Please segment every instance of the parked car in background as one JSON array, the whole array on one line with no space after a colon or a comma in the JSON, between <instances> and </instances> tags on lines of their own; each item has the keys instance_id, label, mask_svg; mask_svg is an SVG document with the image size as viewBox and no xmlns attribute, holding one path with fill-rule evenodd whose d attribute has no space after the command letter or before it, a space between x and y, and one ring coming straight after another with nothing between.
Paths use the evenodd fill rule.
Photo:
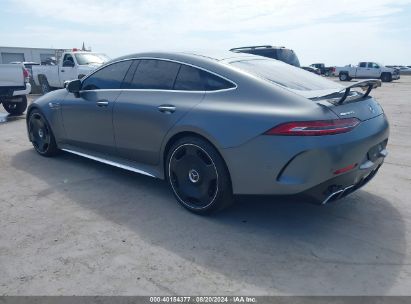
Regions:
<instances>
[{"instance_id":1,"label":"parked car in background","mask_svg":"<svg viewBox=\"0 0 411 304\"><path fill-rule=\"evenodd\" d=\"M309 67L304 66L302 67L301 68L312 73L319 75L321 75L321 73L320 69L313 67L309 66Z\"/></svg>"},{"instance_id":2,"label":"parked car in background","mask_svg":"<svg viewBox=\"0 0 411 304\"><path fill-rule=\"evenodd\" d=\"M335 67L326 67L324 63L313 63L315 64L311 64L310 67L319 69L321 75L329 76L333 74L335 70Z\"/></svg>"},{"instance_id":3,"label":"parked car in background","mask_svg":"<svg viewBox=\"0 0 411 304\"><path fill-rule=\"evenodd\" d=\"M349 81L354 78L380 79L385 82L390 82L394 80L400 79L400 74L399 69L386 67L384 65L374 62L360 62L358 66L354 66L336 67L333 74L336 76L338 76L341 81Z\"/></svg>"},{"instance_id":4,"label":"parked car in background","mask_svg":"<svg viewBox=\"0 0 411 304\"><path fill-rule=\"evenodd\" d=\"M26 95L30 93L31 89L31 86L29 82L29 73L27 69L21 64L0 64L0 102L8 113L15 115L20 115L26 110L27 106L27 99Z\"/></svg>"},{"instance_id":5,"label":"parked car in background","mask_svg":"<svg viewBox=\"0 0 411 304\"><path fill-rule=\"evenodd\" d=\"M297 56L293 50L282 46L280 47L268 45L264 45L260 46L252 46L233 48L229 51L240 53L247 53L257 55L274 59L282 61L293 66L300 67L300 63Z\"/></svg>"},{"instance_id":6,"label":"parked car in background","mask_svg":"<svg viewBox=\"0 0 411 304\"><path fill-rule=\"evenodd\" d=\"M407 75L411 74L411 68L407 66L398 66L397 68L399 69L401 74L407 74Z\"/></svg>"},{"instance_id":7,"label":"parked car in background","mask_svg":"<svg viewBox=\"0 0 411 304\"><path fill-rule=\"evenodd\" d=\"M369 95L372 89L381 85L380 80L367 80L345 86L276 60L252 55L225 52L218 54L205 54L155 52L129 55L113 60L82 79L70 81L65 89L41 96L31 104L26 117L28 134L35 150L42 156L54 156L61 150L145 175L166 180L179 203L190 211L201 214L219 210L233 202L233 194L255 194L259 195L282 194L298 194L323 204L339 199L360 188L373 178L384 162L389 132L388 121L377 101ZM361 92L351 90L357 87L369 89Z\"/></svg>"},{"instance_id":8,"label":"parked car in background","mask_svg":"<svg viewBox=\"0 0 411 304\"><path fill-rule=\"evenodd\" d=\"M53 88L63 88L66 81L76 79L80 79L86 75L93 71L104 63L109 61L109 57L103 54L86 51L78 51L76 49L67 51L56 54L56 59L50 61L50 65L33 66L33 77L35 84L41 87L43 94L50 92Z\"/></svg>"}]
</instances>

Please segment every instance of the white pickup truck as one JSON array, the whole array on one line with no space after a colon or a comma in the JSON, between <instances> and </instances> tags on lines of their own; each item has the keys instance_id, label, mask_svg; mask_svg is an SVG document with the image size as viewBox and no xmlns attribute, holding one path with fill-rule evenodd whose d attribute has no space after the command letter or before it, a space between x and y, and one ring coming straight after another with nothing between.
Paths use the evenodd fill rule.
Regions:
<instances>
[{"instance_id":1,"label":"white pickup truck","mask_svg":"<svg viewBox=\"0 0 411 304\"><path fill-rule=\"evenodd\" d=\"M26 110L27 106L27 99L26 95L30 93L31 89L29 74L28 70L21 64L0 64L0 103L2 103L5 110L9 113L15 115L20 115Z\"/></svg>"},{"instance_id":2,"label":"white pickup truck","mask_svg":"<svg viewBox=\"0 0 411 304\"><path fill-rule=\"evenodd\" d=\"M373 62L360 62L358 66L351 66L351 65L343 67L335 67L334 73L333 71L334 76L338 76L341 81L349 81L354 78L376 79L380 79L384 82L390 82L394 80L400 79L400 74L398 69L386 67L381 64Z\"/></svg>"},{"instance_id":3,"label":"white pickup truck","mask_svg":"<svg viewBox=\"0 0 411 304\"><path fill-rule=\"evenodd\" d=\"M63 88L65 82L69 80L80 79L86 75L93 71L104 63L110 60L106 55L87 51L70 50L58 53L56 53L57 60L50 62L50 65L33 66L32 71L35 84L41 87L43 94L45 94L56 88Z\"/></svg>"}]
</instances>

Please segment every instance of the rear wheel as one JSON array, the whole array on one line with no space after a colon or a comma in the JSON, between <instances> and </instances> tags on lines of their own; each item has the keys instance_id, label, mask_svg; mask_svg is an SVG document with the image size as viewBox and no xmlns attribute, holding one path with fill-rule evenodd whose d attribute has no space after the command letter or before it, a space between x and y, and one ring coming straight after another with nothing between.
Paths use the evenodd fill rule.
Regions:
<instances>
[{"instance_id":1,"label":"rear wheel","mask_svg":"<svg viewBox=\"0 0 411 304\"><path fill-rule=\"evenodd\" d=\"M43 77L40 77L39 81L40 83L41 88L43 95L46 94L51 91L51 88L48 82L47 78Z\"/></svg>"},{"instance_id":2,"label":"rear wheel","mask_svg":"<svg viewBox=\"0 0 411 304\"><path fill-rule=\"evenodd\" d=\"M13 115L19 115L23 114L27 107L27 97L25 96L20 96L21 100L17 102L7 101L9 100L3 100L3 106L5 110L9 113Z\"/></svg>"},{"instance_id":3,"label":"rear wheel","mask_svg":"<svg viewBox=\"0 0 411 304\"><path fill-rule=\"evenodd\" d=\"M348 74L344 73L340 73L339 76L340 81L348 81L350 80Z\"/></svg>"},{"instance_id":4,"label":"rear wheel","mask_svg":"<svg viewBox=\"0 0 411 304\"><path fill-rule=\"evenodd\" d=\"M40 111L34 109L30 114L28 121L28 128L29 138L32 143L34 148L40 155L49 157L50 156L56 155L59 151L56 144L54 136L51 129L49 125Z\"/></svg>"},{"instance_id":5,"label":"rear wheel","mask_svg":"<svg viewBox=\"0 0 411 304\"><path fill-rule=\"evenodd\" d=\"M232 203L233 199L231 183L228 171L222 158L214 147L209 143L201 138L193 137L187 137L179 140L173 144L168 153L166 165L166 173L168 181L173 192L178 201L186 208L191 211L198 214L205 214L223 209Z\"/></svg>"},{"instance_id":6,"label":"rear wheel","mask_svg":"<svg viewBox=\"0 0 411 304\"><path fill-rule=\"evenodd\" d=\"M383 73L381 76L381 80L384 82L391 82L392 80L392 75L389 73Z\"/></svg>"}]
</instances>

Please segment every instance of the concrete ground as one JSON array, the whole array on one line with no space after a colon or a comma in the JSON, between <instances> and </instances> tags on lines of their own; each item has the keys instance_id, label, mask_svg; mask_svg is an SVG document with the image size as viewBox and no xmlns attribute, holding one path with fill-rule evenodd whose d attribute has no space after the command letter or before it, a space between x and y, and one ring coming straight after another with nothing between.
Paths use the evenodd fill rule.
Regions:
<instances>
[{"instance_id":1,"label":"concrete ground","mask_svg":"<svg viewBox=\"0 0 411 304\"><path fill-rule=\"evenodd\" d=\"M165 182L136 174L68 154L48 159L37 155L27 140L24 119L16 119L0 124L0 295L187 295L236 294L259 295L411 295L411 77L402 77L400 81L385 84L372 93L383 105L391 123L391 134L386 162L375 179L361 190L336 203L320 207L296 201L268 198L242 198L230 209L212 217L202 217L191 214L177 204Z\"/></svg>"}]
</instances>

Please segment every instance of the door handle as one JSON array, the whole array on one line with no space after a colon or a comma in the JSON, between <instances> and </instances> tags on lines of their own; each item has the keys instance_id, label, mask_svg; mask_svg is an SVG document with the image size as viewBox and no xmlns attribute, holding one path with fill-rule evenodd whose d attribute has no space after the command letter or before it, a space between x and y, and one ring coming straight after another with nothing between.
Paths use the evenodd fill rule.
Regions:
<instances>
[{"instance_id":1,"label":"door handle","mask_svg":"<svg viewBox=\"0 0 411 304\"><path fill-rule=\"evenodd\" d=\"M166 105L162 105L158 106L158 110L163 113L167 113L170 114L174 112L175 112L176 108L174 105L164 104Z\"/></svg>"},{"instance_id":2,"label":"door handle","mask_svg":"<svg viewBox=\"0 0 411 304\"><path fill-rule=\"evenodd\" d=\"M65 72L65 70L61 70L61 72Z\"/></svg>"},{"instance_id":3,"label":"door handle","mask_svg":"<svg viewBox=\"0 0 411 304\"><path fill-rule=\"evenodd\" d=\"M100 100L96 102L97 106L102 107L107 107L109 105L109 101L105 100Z\"/></svg>"}]
</instances>

